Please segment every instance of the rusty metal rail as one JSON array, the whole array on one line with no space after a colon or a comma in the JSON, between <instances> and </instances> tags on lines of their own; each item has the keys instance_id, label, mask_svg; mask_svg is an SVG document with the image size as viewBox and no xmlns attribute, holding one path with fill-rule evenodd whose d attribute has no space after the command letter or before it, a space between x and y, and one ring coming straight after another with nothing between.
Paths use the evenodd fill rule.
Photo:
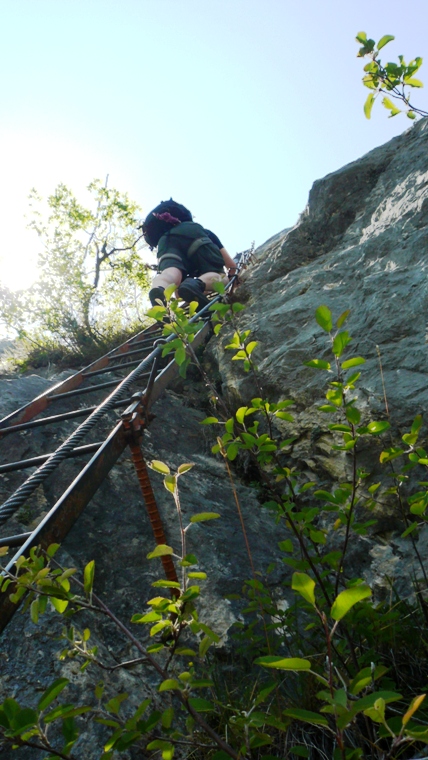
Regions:
<instances>
[{"instance_id":1,"label":"rusty metal rail","mask_svg":"<svg viewBox=\"0 0 428 760\"><path fill-rule=\"evenodd\" d=\"M155 538L158 544L167 542L140 446L143 431L151 419L150 407L161 395L179 371L174 360L161 367L164 343L174 339L174 334L165 339L160 339L162 330L157 324L149 327L93 363L38 396L32 401L0 420L0 443L12 434L28 433L43 426L55 425L58 433L58 423L72 423L80 417L87 418L52 452L15 461L6 462L0 466L0 475L38 466L0 506L0 525L4 524L56 470L67 459L93 455L33 531L0 538L0 546L20 547L4 569L11 573L19 557L27 553L32 546L40 546L45 549L52 543L61 543L125 449L129 447ZM114 389L96 405L40 417L54 403L80 398L81 394L92 393L104 394L107 388ZM108 414L123 407L122 419L117 423L105 440L82 445L82 441L103 425L108 424ZM211 330L209 304L190 321L201 320L201 326L194 338L192 345L195 349L204 342ZM5 627L16 610L7 593L0 593L0 632ZM177 581L177 576L171 557L162 558L167 579ZM127 372L126 376L99 383L96 378L107 372L115 373ZM240 271L248 262L248 258L240 262ZM130 362L127 358L138 354L139 358ZM210 304L221 299L216 295Z\"/></svg>"}]
</instances>

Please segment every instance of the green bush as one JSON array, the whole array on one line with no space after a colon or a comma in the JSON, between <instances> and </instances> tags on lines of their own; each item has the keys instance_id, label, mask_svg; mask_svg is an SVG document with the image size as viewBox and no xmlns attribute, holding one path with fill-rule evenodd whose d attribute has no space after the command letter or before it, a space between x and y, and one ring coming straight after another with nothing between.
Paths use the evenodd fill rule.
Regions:
<instances>
[{"instance_id":1,"label":"green bush","mask_svg":"<svg viewBox=\"0 0 428 760\"><path fill-rule=\"evenodd\" d=\"M266 500L266 518L277 521L282 566L290 568L280 596L292 600L288 607L277 603L277 590L268 581L275 564L268 556L266 572L243 580L242 621L235 625L233 663L216 653L217 634L200 619L197 606L207 574L187 548L187 534L195 523L220 518L218 513L204 512L193 515L185 525L180 501L179 481L193 465L185 462L173 473L165 462L154 460L150 467L161 476L175 503L182 546L157 545L147 559L174 560L176 571L154 582L155 593L146 610L133 616L130 625L118 619L93 590L95 563L89 562L81 582L73 569L64 569L54 562L55 544L46 554L33 550L3 582L2 590L16 603L23 597L35 624L49 604L69 620L77 610L89 610L109 620L139 653L133 663L142 663L156 675L158 696L156 700L143 699L136 710L127 707L127 693L107 697L98 685L92 704L58 703L58 698L69 682L58 678L39 699L37 705L26 706L7 698L0 707L0 727L5 745L43 747L51 757L71 758L85 715L105 726L106 736L99 757L112 758L132 746L169 760L176 751L195 758L271 760L278 757L324 757L345 760L360 758L409 758L428 742L428 715L425 705L426 672L420 665L426 658L426 577L415 539L425 521L428 493L424 478L428 455L419 442L422 420L418 415L400 442L392 441L390 420L365 418L355 393L365 358L346 354L352 338L344 326L350 312L343 313L334 323L329 308L320 306L315 319L328 337L332 360L312 358L307 361L308 371L326 373L326 402L320 406L333 439L332 450L343 452L349 463L349 478L321 489L290 464L288 454L293 438L279 436L274 421L293 422L292 401L285 399L275 404L264 398L256 364L257 342L237 321L241 304L214 303L215 332L228 331L227 351L252 377L260 395L232 412L221 398L214 413L203 422L219 429L214 453L223 457L235 497L233 462L244 453L252 459ZM375 522L373 508L394 499L403 525L402 536L412 543L420 562L420 572L403 600L392 589L388 598L378 598L365 580L351 574L347 557L352 538L367 534ZM197 326L167 291L168 305L155 307L148 313L164 323L164 336L176 335L163 353L173 352L184 376L190 360L199 363L191 347ZM108 668L91 639L90 629L80 631L69 622L64 629L62 658L78 657L83 668ZM373 440L383 441L379 464L386 467L393 480L372 483L370 475L359 466L360 450ZM51 746L47 728L56 721L62 724L63 745ZM150 643L146 645L138 632L140 626L148 630Z\"/></svg>"}]
</instances>

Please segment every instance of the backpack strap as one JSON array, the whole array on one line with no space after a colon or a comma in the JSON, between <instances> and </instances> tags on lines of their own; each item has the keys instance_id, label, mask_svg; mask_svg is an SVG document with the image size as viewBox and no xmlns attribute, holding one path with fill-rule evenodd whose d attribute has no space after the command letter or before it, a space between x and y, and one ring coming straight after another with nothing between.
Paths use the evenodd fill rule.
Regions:
<instances>
[{"instance_id":1,"label":"backpack strap","mask_svg":"<svg viewBox=\"0 0 428 760\"><path fill-rule=\"evenodd\" d=\"M207 236L203 236L194 240L191 244L188 249L187 254L189 257L195 254L198 249L203 245L209 244L213 245L211 239Z\"/></svg>"}]
</instances>

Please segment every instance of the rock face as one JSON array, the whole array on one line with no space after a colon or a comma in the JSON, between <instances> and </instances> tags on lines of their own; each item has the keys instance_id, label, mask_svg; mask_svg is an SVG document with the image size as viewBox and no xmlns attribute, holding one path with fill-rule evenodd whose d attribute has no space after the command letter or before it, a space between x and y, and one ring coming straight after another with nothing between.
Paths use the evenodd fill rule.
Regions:
<instances>
[{"instance_id":1,"label":"rock face","mask_svg":"<svg viewBox=\"0 0 428 760\"><path fill-rule=\"evenodd\" d=\"M253 338L261 342L255 354L264 388L275 399L292 397L316 414L315 408L324 400L324 376L303 366L303 362L314 358L331 359L328 339L314 320L316 307L326 303L336 318L347 309L352 310L346 326L353 338L348 355L362 355L367 361L362 371L360 393L371 414L385 415L385 403L379 359L380 354L389 409L396 427L406 427L417 413L425 413L428 407L426 332L428 250L428 120L423 120L402 135L347 166L315 183L310 193L308 205L296 226L273 238L255 252L255 262L248 271L237 297L247 305L240 323L253 330ZM221 349L221 345L212 348L226 390L235 392L244 399L254 392L251 383ZM299 427L301 433L305 423L302 418Z\"/></svg>"},{"instance_id":2,"label":"rock face","mask_svg":"<svg viewBox=\"0 0 428 760\"><path fill-rule=\"evenodd\" d=\"M395 428L405 432L415 415L428 409L427 362L425 343L426 281L428 237L428 120L424 120L396 139L314 184L307 207L297 225L274 236L258 249L236 297L247 304L240 325L250 328L259 344L255 353L264 392L274 400L293 398L297 407L295 423L278 423L297 439L290 456L312 478L321 484L346 475L348 463L344 452L334 452L327 419L317 409L324 400L324 375L303 366L304 360L328 357L328 340L314 320L315 308L326 303L336 317L350 308L349 331L353 337L352 354L366 357L358 393L368 419L385 418L386 410L379 360L381 356L388 405ZM240 590L243 581L252 574L233 493L224 464L211 456L212 430L199 424L206 414L200 407L201 392L176 387L176 392L169 391L154 409L157 415L144 439L145 456L167 462L172 469L187 461L196 465L182 480L181 496L185 519L197 511L219 512L222 519L191 527L188 550L195 552L208 576L200 617L220 634L227 647L229 629L240 611L223 597ZM150 583L161 574L160 564L145 560L154 543L131 462L125 456L103 485L64 543L62 560L67 564L82 566L92 558L96 561L96 590L126 622L133 612L142 612L151 593ZM3 636L1 695L18 696L28 702L54 678L65 674L72 681L70 698L75 684L89 692L99 677L59 661L48 634L59 629L53 615L37 626L18 614ZM394 520L385 515L376 536L356 539L351 550L356 569L373 584L381 589L385 576L399 578L413 569L408 547L398 536ZM259 504L256 490L243 483L234 475L256 571L262 572L275 556L279 530ZM225 394L245 401L257 394L250 378L221 349L228 339L226 335L206 349L206 367L216 372ZM40 393L50 383L43 377L1 380L0 416ZM176 546L179 539L173 501L162 485L162 478L153 473L152 480L171 546ZM31 503L31 511L17 515L24 527L55 502L62 485L61 478L50 481ZM134 671L108 678L108 689L141 693L141 673ZM102 652L108 657L113 643L119 657L125 656L125 646L113 632L91 624ZM74 755L87 760L98 757L97 728L90 724ZM16 444L16 457L41 452L30 449L23 434ZM279 562L268 583L276 585L289 570ZM422 557L428 555L428 533L421 533L418 544ZM35 445L42 450L50 450L52 442L40 433ZM40 759L44 754L29 750L28 758ZM15 521L3 531L8 534L20 526ZM64 465L70 474L73 464Z\"/></svg>"},{"instance_id":3,"label":"rock face","mask_svg":"<svg viewBox=\"0 0 428 760\"><path fill-rule=\"evenodd\" d=\"M356 393L364 421L389 419L397 437L407 432L416 414L426 415L428 407L428 366L426 336L428 244L428 120L423 120L400 136L340 170L314 183L307 207L295 227L272 238L257 250L236 297L247 306L239 320L240 329L251 328L253 339L260 342L254 353L264 394L275 401L290 398L295 401L295 423L278 423L285 437L295 437L289 461L322 487L349 477L349 456L331 449L335 442L328 428L331 418L318 410L325 401L328 379L326 373L304 367L304 362L315 358L332 361L330 339L315 321L315 311L322 303L328 306L336 319L347 309L351 312L345 327L353 338L345 356L361 356L366 359ZM382 587L387 576L406 587L406 568L419 574L411 559L407 544L397 537L403 529L392 508L378 515L375 545L366 539L353 540L353 564L370 582ZM217 344L211 343L206 353L211 366L216 368L223 391L241 404L259 394L250 376L241 371L241 362L230 362L230 352L223 350L230 340L228 332ZM367 451L361 451L360 465L379 475L378 453L386 446L372 438ZM421 554L426 559L426 534L423 530L418 541Z\"/></svg>"}]
</instances>

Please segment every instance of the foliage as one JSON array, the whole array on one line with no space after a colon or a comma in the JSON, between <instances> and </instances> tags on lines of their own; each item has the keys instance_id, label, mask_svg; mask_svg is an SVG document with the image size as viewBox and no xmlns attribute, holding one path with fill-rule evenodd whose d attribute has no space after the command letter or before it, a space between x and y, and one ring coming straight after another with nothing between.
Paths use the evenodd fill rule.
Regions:
<instances>
[{"instance_id":1,"label":"foliage","mask_svg":"<svg viewBox=\"0 0 428 760\"><path fill-rule=\"evenodd\" d=\"M358 403L357 387L365 358L346 353L353 339L344 326L350 314L348 310L335 321L326 305L318 307L315 319L328 337L332 356L307 360L308 371L327 374L326 402L320 406L332 439L331 449L347 460L348 478L324 489L294 468L288 455L292 439L285 431L293 419L291 400L273 402L264 397L256 365L257 343L237 319L241 304L216 302L211 306L216 333L227 332L226 351L252 376L259 395L233 411L224 399L217 399L214 414L203 422L219 429L213 452L223 456L233 489L232 462L245 452L258 470L267 512L277 524L282 567L288 569L281 593L291 600L288 607L279 605L267 579L276 562L272 560L264 576L253 569L252 577L244 582L242 620L236 626L233 673L225 673L212 652L219 637L200 618L197 607L206 573L187 549L187 534L195 523L221 518L218 513L200 512L185 525L179 497L179 481L194 465L185 462L174 473L166 463L153 459L150 467L160 475L175 504L181 539L180 549L165 544L157 545L147 559L174 560L177 574L154 581L155 596L147 601L147 609L132 616L132 629L117 617L94 592L94 562L89 563L80 582L73 568L65 569L54 562L55 545L45 554L32 550L3 581L2 588L15 603L23 597L35 624L50 603L68 621L78 610L88 610L108 618L139 653L133 663L144 664L157 678L157 700L146 699L131 707L128 693L108 694L98 685L93 704L57 703L59 697L68 687L67 678L56 679L32 707L7 698L0 706L0 731L9 746L39 746L51 753L47 756L70 758L86 714L105 727L106 736L100 758L112 758L132 746L168 760L182 747L196 757L271 760L276 757L324 757L338 759L414 757L415 748L428 745L428 714L425 704L426 677L417 664L427 659L425 638L427 577L414 539L426 520L428 483L420 477L428 464L428 452L418 443L422 422L419 415L397 444L389 418L368 419ZM373 507L394 499L403 523L402 537L412 542L421 569L407 599L399 599L394 592L386 599L376 594L364 579L351 575L348 560L350 542L367 534L373 524ZM191 343L201 321L191 321L169 290L167 306L155 306L149 313L164 324L164 336L176 336L163 350L172 352L183 373L195 358ZM83 668L111 668L91 638L90 630L71 625L64 627L61 658L78 657ZM371 482L370 475L359 466L359 453L371 440L382 441L379 465L387 467L382 482ZM56 722L62 724L63 744L50 744L49 725ZM148 645L138 631L147 629ZM198 305L190 304L190 316Z\"/></svg>"},{"instance_id":2,"label":"foliage","mask_svg":"<svg viewBox=\"0 0 428 760\"><path fill-rule=\"evenodd\" d=\"M111 339L141 320L139 301L148 284L147 271L138 254L138 244L142 237L136 234L138 207L128 196L95 180L88 187L91 203L83 206L65 185L59 185L47 200L47 217L40 211L42 202L34 189L30 195L33 217L30 226L38 235L43 248L38 256L39 278L30 289L13 293L4 288L0 320L9 330L13 329L21 340L31 344L40 362L44 351L51 356L56 352L90 355L95 349L103 348Z\"/></svg>"},{"instance_id":3,"label":"foliage","mask_svg":"<svg viewBox=\"0 0 428 760\"><path fill-rule=\"evenodd\" d=\"M383 64L379 57L379 51L390 42L396 38L392 35L385 35L378 41L377 46L373 39L367 38L366 32L359 32L355 39L361 46L358 53L358 57L369 57L370 61L364 67L365 74L362 80L364 85L371 90L364 105L365 118L370 119L373 105L379 95L383 95L382 104L389 112L390 118L404 112L408 118L414 119L418 116L428 116L428 112L421 109L411 104L410 99L412 88L420 88L424 86L421 80L415 77L423 62L422 57L416 57L407 65L402 55L398 55L398 63L390 62ZM401 109L392 101L399 101L403 107Z\"/></svg>"}]
</instances>

